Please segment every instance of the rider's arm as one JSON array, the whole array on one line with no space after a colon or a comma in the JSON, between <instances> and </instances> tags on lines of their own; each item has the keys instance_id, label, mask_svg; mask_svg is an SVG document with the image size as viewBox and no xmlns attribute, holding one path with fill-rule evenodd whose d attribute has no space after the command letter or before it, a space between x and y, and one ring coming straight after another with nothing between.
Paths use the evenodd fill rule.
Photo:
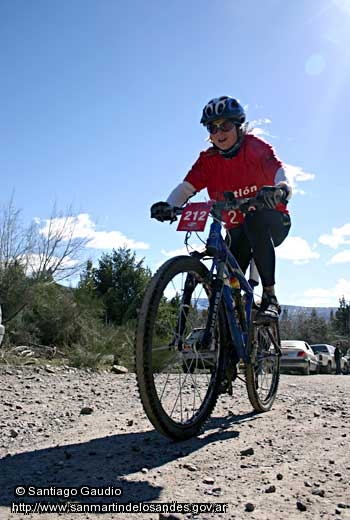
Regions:
<instances>
[{"instance_id":1,"label":"rider's arm","mask_svg":"<svg viewBox=\"0 0 350 520\"><path fill-rule=\"evenodd\" d=\"M181 182L170 194L167 199L166 202L170 204L171 206L180 207L192 196L196 193L196 191L192 184L186 181Z\"/></svg>"},{"instance_id":2,"label":"rider's arm","mask_svg":"<svg viewBox=\"0 0 350 520\"><path fill-rule=\"evenodd\" d=\"M291 198L292 194L292 187L288 179L284 167L279 167L275 175L275 185L281 187L285 189L287 194L286 199L288 202Z\"/></svg>"}]
</instances>

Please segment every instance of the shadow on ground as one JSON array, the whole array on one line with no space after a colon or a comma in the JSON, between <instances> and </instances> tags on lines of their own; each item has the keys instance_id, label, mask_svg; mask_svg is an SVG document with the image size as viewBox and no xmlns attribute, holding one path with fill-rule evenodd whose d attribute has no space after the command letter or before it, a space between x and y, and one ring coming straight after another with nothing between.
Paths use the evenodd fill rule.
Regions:
<instances>
[{"instance_id":1,"label":"shadow on ground","mask_svg":"<svg viewBox=\"0 0 350 520\"><path fill-rule=\"evenodd\" d=\"M68 444L9 455L0 460L0 506L10 506L11 501L24 501L28 503L40 500L57 502L57 497L19 497L14 495L15 486L57 487L71 487L78 488L82 486L100 487L107 486L122 487L124 496L118 498L118 502L158 501L162 488L154 482L153 473L142 475L143 480L127 478L145 468L149 470L160 468L168 463L186 456L211 443L233 439L239 437L239 432L230 428L235 424L259 418L252 413L227 418L213 418L207 423L205 433L200 437L181 442L173 442L163 437L155 431L126 433L95 439L78 444ZM107 503L116 501L116 497L83 497L83 501L79 496L73 498L85 502L102 502Z\"/></svg>"}]
</instances>

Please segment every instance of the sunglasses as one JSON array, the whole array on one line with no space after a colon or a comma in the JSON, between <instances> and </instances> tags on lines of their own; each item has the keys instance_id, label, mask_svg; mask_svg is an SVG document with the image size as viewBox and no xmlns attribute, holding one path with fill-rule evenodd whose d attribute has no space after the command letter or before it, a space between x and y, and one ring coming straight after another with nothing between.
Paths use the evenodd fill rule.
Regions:
<instances>
[{"instance_id":1,"label":"sunglasses","mask_svg":"<svg viewBox=\"0 0 350 520\"><path fill-rule=\"evenodd\" d=\"M213 123L209 123L206 127L208 131L211 135L214 135L220 130L224 132L228 132L234 128L235 127L235 123L231 120L224 120L222 123L218 124Z\"/></svg>"}]
</instances>

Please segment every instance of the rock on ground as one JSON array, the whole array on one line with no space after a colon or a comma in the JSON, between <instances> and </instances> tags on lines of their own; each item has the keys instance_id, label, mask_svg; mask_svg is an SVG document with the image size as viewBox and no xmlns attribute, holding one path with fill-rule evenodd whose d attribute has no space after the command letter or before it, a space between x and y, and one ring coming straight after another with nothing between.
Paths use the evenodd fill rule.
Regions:
<instances>
[{"instance_id":1,"label":"rock on ground","mask_svg":"<svg viewBox=\"0 0 350 520\"><path fill-rule=\"evenodd\" d=\"M242 381L235 382L233 397L222 396L203 434L186 442L175 443L156 433L146 417L140 404L134 374L99 373L66 368L22 368L1 366L0 371L1 396L0 410L0 520L38 519L42 520L75 519L157 520L164 518L214 520L218 519L287 520L350 519L350 376L321 375L305 376L282 375L279 393L272 411L264 414L253 414ZM122 502L143 502L150 512L98 513L11 513L11 501L33 507L35 501L50 501L64 506L69 502L76 505L78 499L54 495L60 487L68 495L82 486L85 494L79 501L90 507L99 502L110 508ZM193 511L160 513L156 510L157 504L180 502ZM221 509L220 504L228 504L226 512L196 512L196 503ZM33 497L36 488L50 488L51 497ZM25 488L26 496L14 496L15 487ZM106 496L96 496L97 490L105 487Z\"/></svg>"}]
</instances>

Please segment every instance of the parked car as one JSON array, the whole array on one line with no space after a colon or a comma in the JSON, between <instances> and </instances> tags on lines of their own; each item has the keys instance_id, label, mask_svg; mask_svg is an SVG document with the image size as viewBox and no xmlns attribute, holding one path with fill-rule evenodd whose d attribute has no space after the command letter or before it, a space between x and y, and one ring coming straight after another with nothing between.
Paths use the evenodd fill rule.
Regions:
<instances>
[{"instance_id":1,"label":"parked car","mask_svg":"<svg viewBox=\"0 0 350 520\"><path fill-rule=\"evenodd\" d=\"M333 346L326 344L312 344L311 347L313 351L317 356L320 364L320 372L331 373L335 371L336 365L335 366L334 352L335 348Z\"/></svg>"},{"instance_id":2,"label":"parked car","mask_svg":"<svg viewBox=\"0 0 350 520\"><path fill-rule=\"evenodd\" d=\"M345 356L344 356L348 365L349 369L350 367L350 347L345 354Z\"/></svg>"},{"instance_id":3,"label":"parked car","mask_svg":"<svg viewBox=\"0 0 350 520\"><path fill-rule=\"evenodd\" d=\"M281 343L282 354L281 359L281 371L297 371L303 374L308 375L312 373L318 374L320 366L317 357L307 342L300 340L282 340Z\"/></svg>"},{"instance_id":4,"label":"parked car","mask_svg":"<svg viewBox=\"0 0 350 520\"><path fill-rule=\"evenodd\" d=\"M341 369L343 374L349 374L350 370L350 366L349 361L345 356L342 356L341 361Z\"/></svg>"},{"instance_id":5,"label":"parked car","mask_svg":"<svg viewBox=\"0 0 350 520\"><path fill-rule=\"evenodd\" d=\"M194 373L194 371L203 369L212 368L216 354L214 344L207 349L203 350L201 343L205 330L205 328L194 328L184 340L183 349L183 369L184 373Z\"/></svg>"},{"instance_id":6,"label":"parked car","mask_svg":"<svg viewBox=\"0 0 350 520\"><path fill-rule=\"evenodd\" d=\"M0 346L1 346L4 336L5 332L5 328L3 324L2 323L2 314L1 305L0 307Z\"/></svg>"},{"instance_id":7,"label":"parked car","mask_svg":"<svg viewBox=\"0 0 350 520\"><path fill-rule=\"evenodd\" d=\"M310 346L318 358L320 365L321 371L329 374L336 371L336 364L334 354L335 348L333 345L325 344L315 344ZM342 355L341 362L341 369L344 374L347 374L349 370L349 363L347 359Z\"/></svg>"},{"instance_id":8,"label":"parked car","mask_svg":"<svg viewBox=\"0 0 350 520\"><path fill-rule=\"evenodd\" d=\"M184 350L188 350L194 347L199 348L200 348L200 342L204 334L205 330L205 328L194 328L188 335L185 340L183 347Z\"/></svg>"}]
</instances>

